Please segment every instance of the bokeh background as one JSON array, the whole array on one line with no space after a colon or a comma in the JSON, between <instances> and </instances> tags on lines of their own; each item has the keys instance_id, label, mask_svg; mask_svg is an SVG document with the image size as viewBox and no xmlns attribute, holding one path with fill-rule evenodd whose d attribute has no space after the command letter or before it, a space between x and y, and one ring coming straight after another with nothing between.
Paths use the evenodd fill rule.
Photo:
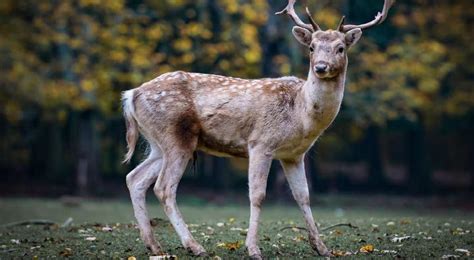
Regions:
<instances>
[{"instance_id":1,"label":"bokeh background","mask_svg":"<svg viewBox=\"0 0 474 260\"><path fill-rule=\"evenodd\" d=\"M68 0L61 1L1 0L0 9L0 195L47 196L72 195L105 197L126 196L125 176L143 157L143 152L138 152L129 166L120 163L125 152L125 126L121 114L120 93L166 72L177 70L201 72L248 78L273 77L292 75L305 78L308 70L307 50L301 47L291 35L292 22L286 17L273 15L287 4L284 0ZM388 18L382 25L364 32L362 40L349 53L349 69L344 101L339 116L308 154L306 161L312 191L319 193L366 193L465 196L472 193L474 184L474 38L474 1L399 0L391 10ZM217 202L225 194L247 194L246 161L237 159L220 159L200 153L194 170L190 167L181 184L180 191ZM382 7L382 0L351 1L345 0L320 0L316 1L297 1L297 12L303 17L303 5L308 5L318 23L324 28L335 28L342 14L346 14L348 23L362 23L372 19ZM270 175L268 192L270 199L281 199L289 194L279 164L275 162ZM145 151L147 146L142 140L138 150Z\"/></svg>"}]
</instances>

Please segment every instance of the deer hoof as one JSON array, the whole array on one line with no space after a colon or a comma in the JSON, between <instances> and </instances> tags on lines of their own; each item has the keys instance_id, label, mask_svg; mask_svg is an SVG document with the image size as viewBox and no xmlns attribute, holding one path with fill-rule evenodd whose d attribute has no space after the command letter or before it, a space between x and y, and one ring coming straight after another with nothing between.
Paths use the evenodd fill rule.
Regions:
<instances>
[{"instance_id":1,"label":"deer hoof","mask_svg":"<svg viewBox=\"0 0 474 260\"><path fill-rule=\"evenodd\" d=\"M195 255L198 257L209 257L210 256L207 252L203 251L205 252L201 252Z\"/></svg>"},{"instance_id":2,"label":"deer hoof","mask_svg":"<svg viewBox=\"0 0 474 260\"><path fill-rule=\"evenodd\" d=\"M152 246L147 246L148 250L150 250L151 251L153 255L160 255L164 254L164 253L161 248L160 246L154 245L150 245Z\"/></svg>"},{"instance_id":3,"label":"deer hoof","mask_svg":"<svg viewBox=\"0 0 474 260\"><path fill-rule=\"evenodd\" d=\"M194 255L198 257L207 257L209 256L205 249L200 245L196 243L191 246L188 246L187 249L190 252Z\"/></svg>"},{"instance_id":4,"label":"deer hoof","mask_svg":"<svg viewBox=\"0 0 474 260\"><path fill-rule=\"evenodd\" d=\"M315 250L318 255L323 256L332 256L332 254L320 239L316 239L310 236L309 239L311 247Z\"/></svg>"}]
</instances>

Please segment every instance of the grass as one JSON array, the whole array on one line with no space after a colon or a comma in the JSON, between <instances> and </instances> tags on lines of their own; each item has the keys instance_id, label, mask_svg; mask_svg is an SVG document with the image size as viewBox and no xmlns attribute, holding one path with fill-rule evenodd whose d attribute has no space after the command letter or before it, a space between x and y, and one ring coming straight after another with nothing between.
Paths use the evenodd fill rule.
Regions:
<instances>
[{"instance_id":1,"label":"grass","mask_svg":"<svg viewBox=\"0 0 474 260\"><path fill-rule=\"evenodd\" d=\"M35 199L0 199L0 241L0 259L23 258L47 258L66 257L78 259L91 258L107 258L126 259L131 256L145 260L149 254L140 240L129 201L125 200L97 201L82 202L79 207L67 207L57 200ZM313 213L322 228L339 223L351 223L359 228L354 229L342 226L325 231L322 236L327 246L339 254L366 255L372 257L379 256L388 258L399 257L438 258L449 255L466 256L465 252L456 249L474 250L474 217L472 213L453 209L424 210L417 205L413 207L389 207L381 205L373 206L363 204L355 205L349 200L336 200L327 197L322 206L313 207ZM208 251L213 256L218 256L224 259L246 257L246 250L244 244L249 209L244 205L229 205L221 206L186 200L179 205L194 236ZM304 226L301 214L296 206L288 205L268 205L263 208L260 230L260 246L264 255L269 258L310 258L315 256L306 240L306 231L292 229L280 230L285 227ZM149 203L150 215L156 217L154 233L168 253L183 258L190 257L189 253L182 247L177 236L157 203ZM73 217L74 221L72 226L64 228L58 226L26 225L7 227L3 224L26 219L48 219L60 224L69 217ZM372 244L374 251L361 254L360 248ZM396 239L409 236L404 239Z\"/></svg>"}]
</instances>

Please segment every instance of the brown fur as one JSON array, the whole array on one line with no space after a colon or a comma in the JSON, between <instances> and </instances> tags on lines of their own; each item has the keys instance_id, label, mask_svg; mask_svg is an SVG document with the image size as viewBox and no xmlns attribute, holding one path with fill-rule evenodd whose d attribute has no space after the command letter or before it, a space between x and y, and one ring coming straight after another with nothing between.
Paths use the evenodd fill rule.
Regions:
<instances>
[{"instance_id":1,"label":"brown fur","mask_svg":"<svg viewBox=\"0 0 474 260\"><path fill-rule=\"evenodd\" d=\"M184 149L194 151L197 139L199 135L200 127L199 121L195 112L191 110L188 110L177 118L175 124L175 134L180 146Z\"/></svg>"}]
</instances>

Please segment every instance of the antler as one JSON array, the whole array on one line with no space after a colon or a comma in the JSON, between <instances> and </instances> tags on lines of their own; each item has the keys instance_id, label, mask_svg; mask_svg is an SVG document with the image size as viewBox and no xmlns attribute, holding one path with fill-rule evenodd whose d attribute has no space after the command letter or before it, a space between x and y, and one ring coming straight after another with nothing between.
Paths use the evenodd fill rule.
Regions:
<instances>
[{"instance_id":1,"label":"antler","mask_svg":"<svg viewBox=\"0 0 474 260\"><path fill-rule=\"evenodd\" d=\"M277 15L287 14L295 23L297 25L313 32L320 30L320 28L318 24L314 21L307 7L306 8L306 12L310 20L311 24L307 24L302 21L297 15L294 9L294 5L296 1L297 0L289 0L287 5L282 11L274 13Z\"/></svg>"},{"instance_id":2,"label":"antler","mask_svg":"<svg viewBox=\"0 0 474 260\"><path fill-rule=\"evenodd\" d=\"M355 28L366 29L379 24L381 23L387 18L388 12L391 7L395 2L397 0L385 0L382 12L381 14L379 11L373 20L367 23L358 25L344 25L343 22L344 19L342 19L340 24L338 28L338 30L342 32L346 32Z\"/></svg>"}]
</instances>

